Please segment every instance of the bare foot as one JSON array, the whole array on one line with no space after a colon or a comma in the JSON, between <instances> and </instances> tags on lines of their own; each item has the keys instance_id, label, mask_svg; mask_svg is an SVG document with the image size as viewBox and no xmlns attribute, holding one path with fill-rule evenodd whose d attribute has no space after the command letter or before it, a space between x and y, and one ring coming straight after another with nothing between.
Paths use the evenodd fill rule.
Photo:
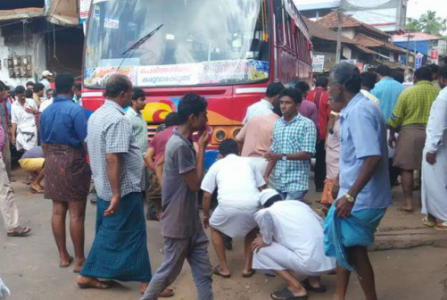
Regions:
<instances>
[{"instance_id":1,"label":"bare foot","mask_svg":"<svg viewBox=\"0 0 447 300\"><path fill-rule=\"evenodd\" d=\"M405 206L398 207L398 210L405 212L411 213L413 212L413 208L414 207L410 206L405 205Z\"/></svg>"},{"instance_id":2,"label":"bare foot","mask_svg":"<svg viewBox=\"0 0 447 300\"><path fill-rule=\"evenodd\" d=\"M60 265L58 265L62 268L66 268L70 266L70 265L73 261L73 257L69 256L67 257L61 257L60 260Z\"/></svg>"},{"instance_id":3,"label":"bare foot","mask_svg":"<svg viewBox=\"0 0 447 300\"><path fill-rule=\"evenodd\" d=\"M149 285L149 283L141 283L140 289L140 293L143 294L144 294L144 293Z\"/></svg>"},{"instance_id":4,"label":"bare foot","mask_svg":"<svg viewBox=\"0 0 447 300\"><path fill-rule=\"evenodd\" d=\"M81 259L75 259L74 269L73 272L77 273L81 273L80 272L82 269L84 265L86 260L85 259L85 258Z\"/></svg>"},{"instance_id":5,"label":"bare foot","mask_svg":"<svg viewBox=\"0 0 447 300\"><path fill-rule=\"evenodd\" d=\"M38 193L43 193L44 191L44 187L43 187L39 184L31 183L30 186L30 188L34 191Z\"/></svg>"}]
</instances>

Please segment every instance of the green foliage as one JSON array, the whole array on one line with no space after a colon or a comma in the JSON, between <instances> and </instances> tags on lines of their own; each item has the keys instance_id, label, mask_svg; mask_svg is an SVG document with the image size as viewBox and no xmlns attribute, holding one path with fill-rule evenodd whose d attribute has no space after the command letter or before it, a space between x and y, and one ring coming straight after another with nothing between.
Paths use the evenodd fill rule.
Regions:
<instances>
[{"instance_id":1,"label":"green foliage","mask_svg":"<svg viewBox=\"0 0 447 300\"><path fill-rule=\"evenodd\" d=\"M446 33L447 27L447 19L442 18L436 15L436 11L428 11L418 19L408 18L406 29L407 32L422 32L435 35L442 37Z\"/></svg>"}]
</instances>

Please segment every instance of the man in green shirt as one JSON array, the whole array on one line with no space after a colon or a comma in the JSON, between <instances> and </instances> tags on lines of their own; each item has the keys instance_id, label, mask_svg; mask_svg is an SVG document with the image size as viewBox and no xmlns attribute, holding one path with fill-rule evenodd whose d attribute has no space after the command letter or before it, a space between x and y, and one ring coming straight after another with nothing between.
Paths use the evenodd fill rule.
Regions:
<instances>
[{"instance_id":1,"label":"man in green shirt","mask_svg":"<svg viewBox=\"0 0 447 300\"><path fill-rule=\"evenodd\" d=\"M431 106L438 95L439 89L432 84L432 72L428 67L423 67L415 71L414 86L402 92L398 99L396 106L388 122L390 129L389 146L396 149L394 160L394 166L402 170L401 178L403 191L405 199L405 204L401 209L408 212L413 212L413 207L412 203L413 197L413 188L414 180L413 176L414 170L420 170L422 162L422 154L425 143L426 135L426 127L430 113ZM398 131L399 135L396 142L396 134Z\"/></svg>"},{"instance_id":2,"label":"man in green shirt","mask_svg":"<svg viewBox=\"0 0 447 300\"><path fill-rule=\"evenodd\" d=\"M142 158L143 159L148 147L147 124L142 115L142 110L144 109L146 102L145 103L146 95L142 89L134 88L131 103L131 105L127 111L126 116L130 121L132 125L132 132L135 138L137 144L140 149ZM148 185L148 180L150 177L149 170L146 166L143 173L142 184L142 192L146 192Z\"/></svg>"}]
</instances>

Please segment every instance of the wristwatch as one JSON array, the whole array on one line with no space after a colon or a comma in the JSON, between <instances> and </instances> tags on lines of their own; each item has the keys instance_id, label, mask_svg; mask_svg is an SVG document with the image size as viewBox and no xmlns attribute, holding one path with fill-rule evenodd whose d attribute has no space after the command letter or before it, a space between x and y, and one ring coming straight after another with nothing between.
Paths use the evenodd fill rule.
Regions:
<instances>
[{"instance_id":1,"label":"wristwatch","mask_svg":"<svg viewBox=\"0 0 447 300\"><path fill-rule=\"evenodd\" d=\"M355 202L355 198L350 195L347 193L345 194L345 198L346 198L348 202L353 203Z\"/></svg>"},{"instance_id":2,"label":"wristwatch","mask_svg":"<svg viewBox=\"0 0 447 300\"><path fill-rule=\"evenodd\" d=\"M287 156L285 155L284 154L281 158L282 161L287 161Z\"/></svg>"}]
</instances>

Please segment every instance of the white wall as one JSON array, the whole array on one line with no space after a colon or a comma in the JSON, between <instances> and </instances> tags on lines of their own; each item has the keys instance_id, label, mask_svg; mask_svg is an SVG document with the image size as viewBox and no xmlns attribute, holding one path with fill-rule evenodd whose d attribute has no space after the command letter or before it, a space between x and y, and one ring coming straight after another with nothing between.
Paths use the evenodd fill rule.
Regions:
<instances>
[{"instance_id":1,"label":"white wall","mask_svg":"<svg viewBox=\"0 0 447 300\"><path fill-rule=\"evenodd\" d=\"M11 37L3 36L0 28L0 56L2 67L0 71L0 79L8 85L14 87L18 85L25 85L27 81L32 81L36 82L36 78L40 79L40 75L46 68L45 43L44 34L26 34L26 52L25 49L25 45L23 37L17 35ZM10 78L8 69L5 61L9 56L14 54L19 56L22 55L31 55L33 77L27 78Z\"/></svg>"}]
</instances>

